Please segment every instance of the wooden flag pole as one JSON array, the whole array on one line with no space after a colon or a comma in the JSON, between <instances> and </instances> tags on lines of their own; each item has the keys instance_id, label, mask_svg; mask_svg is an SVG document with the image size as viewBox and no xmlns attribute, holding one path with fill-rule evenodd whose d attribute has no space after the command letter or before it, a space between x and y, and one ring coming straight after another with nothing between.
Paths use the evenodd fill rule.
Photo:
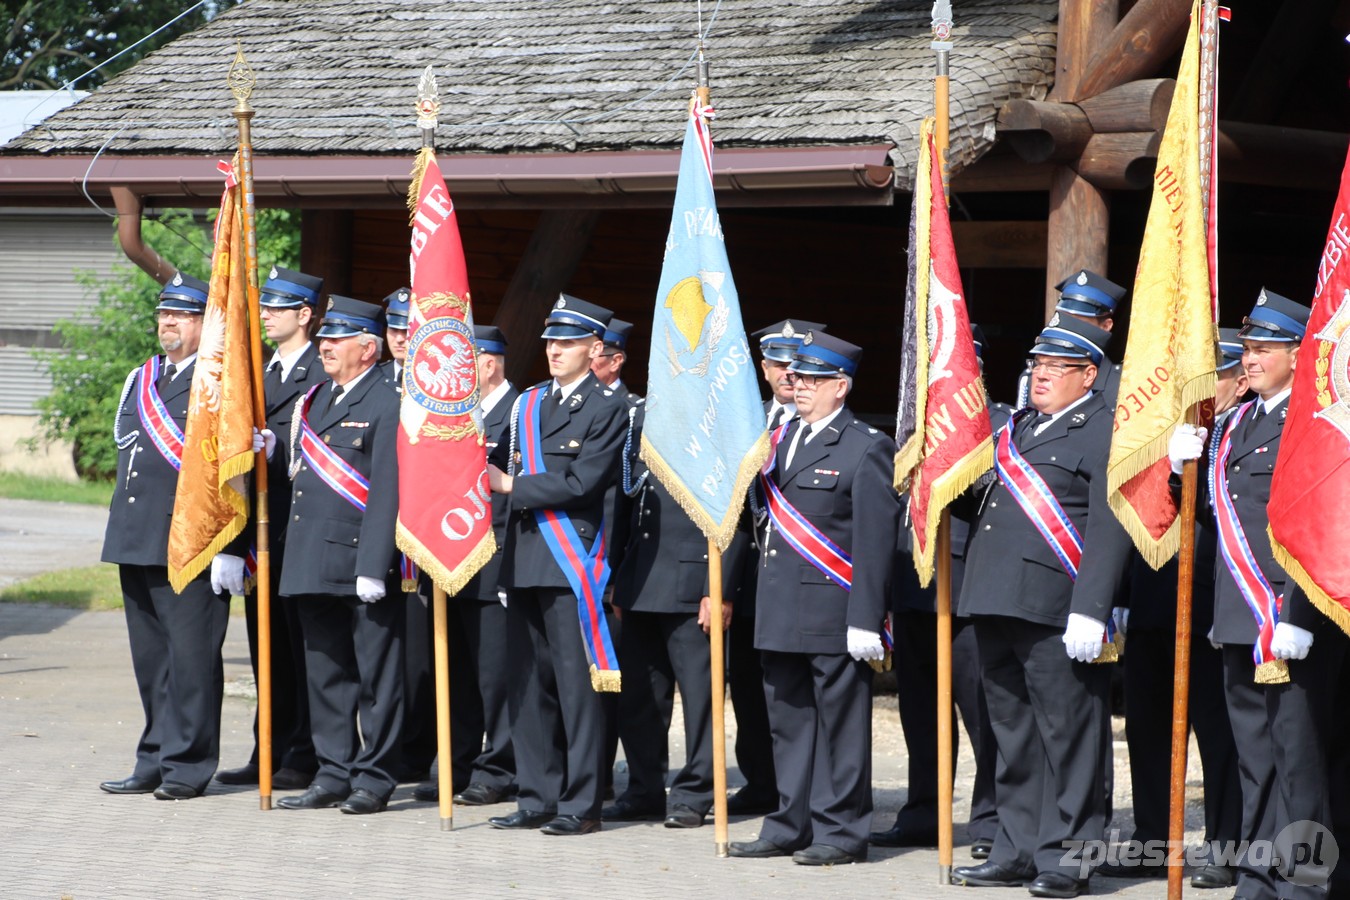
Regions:
<instances>
[{"instance_id":1,"label":"wooden flag pole","mask_svg":"<svg viewBox=\"0 0 1350 900\"><path fill-rule=\"evenodd\" d=\"M708 542L710 616L709 627L712 706L714 826L715 854L716 858L727 858L729 854L726 771L725 698L722 572L722 554L711 538ZM710 106L709 66L700 43L699 49L697 94L699 105Z\"/></svg>"},{"instance_id":2,"label":"wooden flag pole","mask_svg":"<svg viewBox=\"0 0 1350 900\"><path fill-rule=\"evenodd\" d=\"M938 813L939 863L938 884L950 885L953 863L953 791L954 783L953 746L951 548L950 513L945 508L941 514L935 550L937 582L937 661ZM949 56L952 45L950 39L952 23L950 1L936 0L932 10L933 49L936 57L934 90L935 106L934 142L941 170L944 198L949 197L949 169L947 158L949 139Z\"/></svg>"},{"instance_id":3,"label":"wooden flag pole","mask_svg":"<svg viewBox=\"0 0 1350 900\"><path fill-rule=\"evenodd\" d=\"M1189 736L1188 713L1190 656L1192 627L1192 595L1195 549L1195 526L1198 477L1198 460L1189 460L1184 463L1182 482L1175 649L1169 820L1168 838L1170 849L1184 846L1185 786ZM1168 865L1168 900L1180 900L1183 893L1184 868L1179 865Z\"/></svg>"},{"instance_id":4,"label":"wooden flag pole","mask_svg":"<svg viewBox=\"0 0 1350 900\"><path fill-rule=\"evenodd\" d=\"M447 612L447 594L438 584L433 589L433 656L436 715L438 785L438 804L442 831L453 831L453 787L451 755L450 692ZM435 133L439 108L439 99L432 66L427 66L419 80L417 108L423 151L434 151ZM409 203L415 203L417 197L413 196ZM418 298L413 297L411 302L416 303Z\"/></svg>"},{"instance_id":5,"label":"wooden flag pole","mask_svg":"<svg viewBox=\"0 0 1350 900\"><path fill-rule=\"evenodd\" d=\"M242 234L246 249L246 271L254 424L259 430L266 427L266 409L263 382L262 341L257 270L257 248L251 138L251 121L254 111L249 102L256 78L239 45L228 75L228 83L237 103L233 112L238 124L239 177L242 211ZM258 681L257 685L258 705L259 799L261 811L272 809L273 740L272 735L272 711L271 586L268 497L268 471L265 450L259 450L254 466L257 570L256 575Z\"/></svg>"},{"instance_id":6,"label":"wooden flag pole","mask_svg":"<svg viewBox=\"0 0 1350 900\"><path fill-rule=\"evenodd\" d=\"M438 801L442 831L453 831L453 799L451 747L450 697L447 613L447 595L443 589L436 585L433 592L433 644L434 652L438 782Z\"/></svg>"}]
</instances>

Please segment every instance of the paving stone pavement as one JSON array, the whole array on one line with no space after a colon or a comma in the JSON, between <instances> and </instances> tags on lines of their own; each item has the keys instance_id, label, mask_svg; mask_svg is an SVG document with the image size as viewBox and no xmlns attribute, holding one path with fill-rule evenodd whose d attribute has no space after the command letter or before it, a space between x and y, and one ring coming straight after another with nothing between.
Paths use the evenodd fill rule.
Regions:
<instances>
[{"instance_id":1,"label":"paving stone pavement","mask_svg":"<svg viewBox=\"0 0 1350 900\"><path fill-rule=\"evenodd\" d=\"M301 898L322 897L403 898L478 897L603 898L847 896L962 898L967 889L937 886L937 851L875 849L866 864L818 869L799 867L785 859L755 860L716 859L712 824L696 830L667 830L659 823L607 825L600 834L574 839L493 830L485 820L513 807L456 808L453 832L440 831L437 807L412 800L410 784L400 787L386 813L358 818L335 811L260 811L254 791L213 785L205 797L178 803L100 793L97 782L130 774L141 718L121 613L81 613L47 607L0 605L0 852L0 898ZM877 827L886 827L904 798L906 759L892 695L877 698L874 790ZM251 748L252 701L232 695L223 702L223 765L240 765ZM247 681L248 661L242 618L234 618L225 644L226 681ZM1161 883L1094 879L1091 892L1127 898L1164 897ZM956 820L959 845L968 802L970 759L964 744L958 771ZM753 817L732 820L731 840L753 839L761 820ZM1117 773L1117 827L1128 820L1128 779ZM991 899L1028 896L1020 889L976 893ZM965 846L957 846L955 865L970 862ZM738 784L729 742L730 784ZM1229 892L1191 892L1187 895L1226 897ZM684 750L672 747L672 763L678 764ZM0 538L0 557L13 549Z\"/></svg>"}]
</instances>

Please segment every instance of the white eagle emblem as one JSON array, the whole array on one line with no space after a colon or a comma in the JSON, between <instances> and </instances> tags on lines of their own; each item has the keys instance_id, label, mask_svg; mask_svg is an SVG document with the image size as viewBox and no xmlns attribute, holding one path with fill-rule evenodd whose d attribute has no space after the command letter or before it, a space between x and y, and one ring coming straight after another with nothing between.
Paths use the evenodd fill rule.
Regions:
<instances>
[{"instance_id":1,"label":"white eagle emblem","mask_svg":"<svg viewBox=\"0 0 1350 900\"><path fill-rule=\"evenodd\" d=\"M218 412L221 406L222 392L223 353L226 341L226 319L224 311L220 305L208 305L204 313L193 384L193 391L197 407L206 409L213 413Z\"/></svg>"},{"instance_id":2,"label":"white eagle emblem","mask_svg":"<svg viewBox=\"0 0 1350 900\"><path fill-rule=\"evenodd\" d=\"M473 349L457 332L445 332L441 341L428 341L425 345L425 356L416 363L415 370L418 383L427 394L442 400L460 400L473 391L475 384L475 362Z\"/></svg>"}]
</instances>

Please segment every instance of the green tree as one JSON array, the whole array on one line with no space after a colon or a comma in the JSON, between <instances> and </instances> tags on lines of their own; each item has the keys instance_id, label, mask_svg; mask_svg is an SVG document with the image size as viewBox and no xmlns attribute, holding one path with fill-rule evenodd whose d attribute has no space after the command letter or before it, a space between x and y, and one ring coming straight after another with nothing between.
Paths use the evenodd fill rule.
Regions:
<instances>
[{"instance_id":1,"label":"green tree","mask_svg":"<svg viewBox=\"0 0 1350 900\"><path fill-rule=\"evenodd\" d=\"M0 89L54 89L82 75L170 21L190 6L181 0L0 0ZM234 4L238 0L209 0L150 39L77 84L80 89L92 90L161 45L202 25L222 9Z\"/></svg>"},{"instance_id":2,"label":"green tree","mask_svg":"<svg viewBox=\"0 0 1350 900\"><path fill-rule=\"evenodd\" d=\"M160 286L143 271L129 263L115 267L115 276L102 281L89 272L78 273L79 280L97 300L90 320L59 321L53 330L66 349L34 353L48 368L52 381L52 392L37 402L40 426L46 438L73 442L74 463L82 478L107 479L116 475L117 451L111 432L126 374L159 350L154 312ZM156 220L147 219L142 230L146 243L187 274L208 280L214 211L208 215L187 210L169 210ZM257 222L261 275L265 280L265 269L274 263L293 268L299 264L299 213L291 210L259 210Z\"/></svg>"}]
</instances>

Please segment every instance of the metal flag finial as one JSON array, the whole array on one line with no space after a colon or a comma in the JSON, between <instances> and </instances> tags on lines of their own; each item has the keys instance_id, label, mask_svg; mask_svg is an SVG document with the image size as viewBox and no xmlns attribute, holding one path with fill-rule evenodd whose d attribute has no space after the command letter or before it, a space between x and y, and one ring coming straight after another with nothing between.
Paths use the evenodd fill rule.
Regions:
<instances>
[{"instance_id":1,"label":"metal flag finial","mask_svg":"<svg viewBox=\"0 0 1350 900\"><path fill-rule=\"evenodd\" d=\"M931 16L932 24L932 31L936 40L945 42L950 38L953 25L951 2L947 0L934 0Z\"/></svg>"},{"instance_id":2,"label":"metal flag finial","mask_svg":"<svg viewBox=\"0 0 1350 900\"><path fill-rule=\"evenodd\" d=\"M227 79L230 89L236 100L240 109L249 109L249 100L257 79L255 74L248 63L242 51L242 44L238 42L236 56L230 67Z\"/></svg>"},{"instance_id":3,"label":"metal flag finial","mask_svg":"<svg viewBox=\"0 0 1350 900\"><path fill-rule=\"evenodd\" d=\"M419 127L424 130L435 130L437 126L440 103L436 82L432 66L428 64L419 81L416 108Z\"/></svg>"}]
</instances>

